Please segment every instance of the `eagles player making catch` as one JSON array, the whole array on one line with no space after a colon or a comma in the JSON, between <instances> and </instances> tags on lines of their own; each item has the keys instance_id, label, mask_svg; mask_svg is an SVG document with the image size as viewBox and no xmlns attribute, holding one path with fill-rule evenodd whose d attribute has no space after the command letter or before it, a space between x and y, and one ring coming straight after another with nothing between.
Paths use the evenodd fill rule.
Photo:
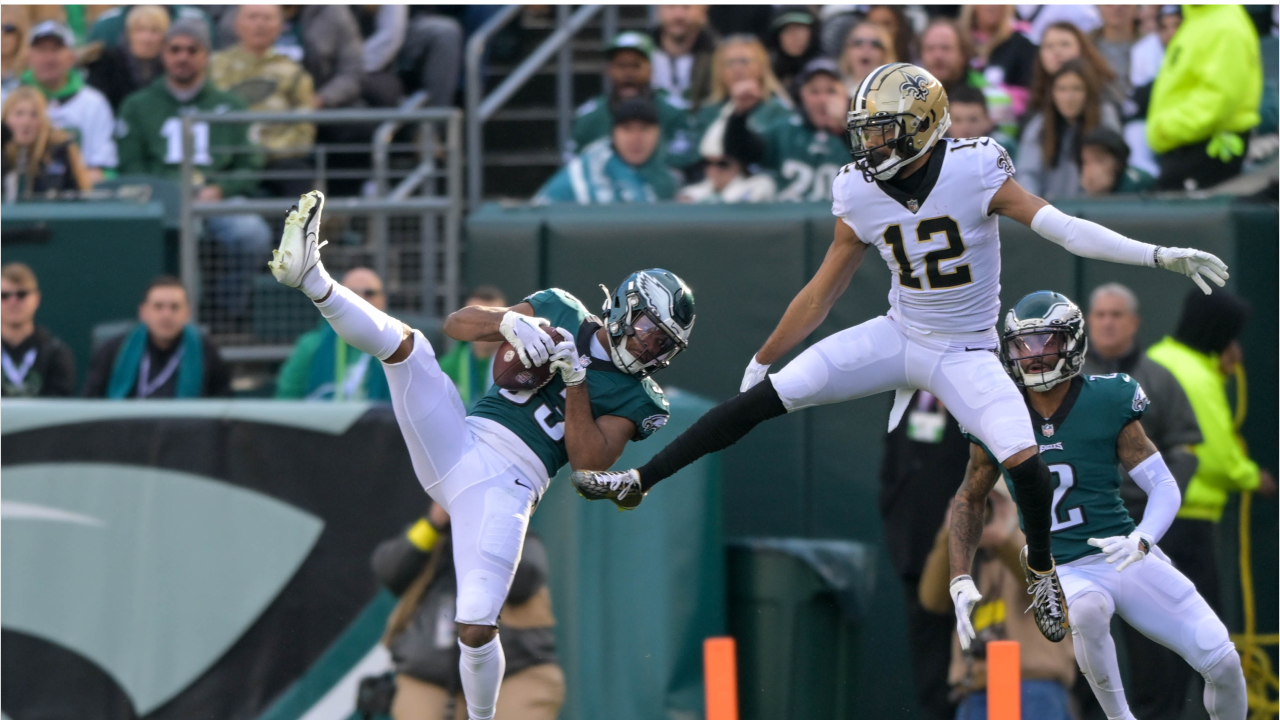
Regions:
<instances>
[{"instance_id":1,"label":"eagles player making catch","mask_svg":"<svg viewBox=\"0 0 1280 720\"><path fill-rule=\"evenodd\" d=\"M653 485L705 454L731 445L762 421L814 405L838 402L896 389L890 428L897 424L914 388L927 390L942 401L959 422L981 439L1010 474L1026 524L1028 581L1034 590L1037 625L1055 643L1065 637L1069 624L1050 552L1051 474L1041 458L1019 394L995 355L999 303L1000 247L997 215L1012 218L1077 255L1129 264L1159 267L1189 275L1206 293L1210 291L1201 274L1222 286L1228 269L1217 257L1196 250L1153 246L1132 240L1086 220L1070 217L1018 186L1008 154L991 138L944 139L950 123L946 94L939 82L925 70L906 63L892 63L870 72L853 97L847 123L854 161L837 174L833 187L834 240L819 270L789 306L779 324L748 365L738 396L711 410L640 469L621 472L576 472L572 478L579 492L590 499L609 498L623 507L635 507ZM887 314L820 340L779 371L767 374L771 365L802 341L823 321L873 244L893 273Z\"/></svg>"},{"instance_id":2,"label":"eagles player making catch","mask_svg":"<svg viewBox=\"0 0 1280 720\"><path fill-rule=\"evenodd\" d=\"M1051 511L1052 552L1072 620L1073 645L1078 663L1109 720L1135 720L1125 699L1110 629L1111 615L1118 614L1141 633L1181 654L1205 679L1204 704L1212 720L1244 720L1247 709L1246 688L1238 655L1226 629L1190 581L1169 563L1156 545L1174 519L1181 502L1176 482L1139 420L1149 402L1137 382L1125 374L1079 377L1087 346L1082 315L1074 303L1058 293L1040 291L1023 298L1006 316L1000 354L1006 369L1021 388L1042 456L1056 480ZM968 574L982 530L986 496L1001 474L1015 494L1019 492L983 442L966 433L972 443L968 468L952 509L950 560L959 639L965 649L975 636L969 614L980 598ZM1121 500L1117 461L1149 496L1142 522L1135 527Z\"/></svg>"},{"instance_id":3,"label":"eagles player making catch","mask_svg":"<svg viewBox=\"0 0 1280 720\"><path fill-rule=\"evenodd\" d=\"M591 315L577 298L559 289L542 290L510 308L466 307L452 314L443 326L446 334L461 341L509 341L526 367L551 363L552 380L537 391L512 391L493 386L468 415L453 382L441 371L434 350L422 335L376 309L353 292L330 279L320 260L318 234L324 199L319 191L305 194L286 219L284 235L269 267L279 282L303 290L342 339L383 362L394 410L418 479L429 495L451 515L454 562L458 588L456 606L462 686L470 719L492 719L506 662L495 626L521 555L530 515L554 474L567 462L574 467L607 467L618 459L627 440L645 440L666 422L669 404L650 376L686 347L695 318L693 292L673 273L658 269L635 272L606 300L604 322ZM557 325L563 340L555 343L545 328Z\"/></svg>"}]
</instances>

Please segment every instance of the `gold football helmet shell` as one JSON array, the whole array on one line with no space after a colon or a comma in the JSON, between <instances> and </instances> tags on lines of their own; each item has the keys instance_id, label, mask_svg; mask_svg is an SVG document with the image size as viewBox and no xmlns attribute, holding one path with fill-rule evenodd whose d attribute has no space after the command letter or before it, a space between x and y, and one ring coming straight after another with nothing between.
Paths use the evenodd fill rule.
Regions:
<instances>
[{"instance_id":1,"label":"gold football helmet shell","mask_svg":"<svg viewBox=\"0 0 1280 720\"><path fill-rule=\"evenodd\" d=\"M893 177L901 168L918 158L934 146L945 134L950 125L949 105L946 93L941 83L926 70L908 63L892 63L873 70L863 81L852 99L847 124L852 154L857 165L868 179L886 180Z\"/></svg>"}]
</instances>

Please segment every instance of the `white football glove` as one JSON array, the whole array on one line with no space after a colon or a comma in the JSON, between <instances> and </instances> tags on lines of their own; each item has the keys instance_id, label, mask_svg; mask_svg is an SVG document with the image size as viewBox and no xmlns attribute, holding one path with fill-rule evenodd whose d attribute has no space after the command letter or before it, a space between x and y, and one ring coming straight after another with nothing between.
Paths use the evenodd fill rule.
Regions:
<instances>
[{"instance_id":1,"label":"white football glove","mask_svg":"<svg viewBox=\"0 0 1280 720\"><path fill-rule=\"evenodd\" d=\"M970 618L971 611L982 598L969 575L963 575L955 578L951 581L949 589L954 605L957 622L957 633L962 650L968 650L972 641L977 637Z\"/></svg>"},{"instance_id":2,"label":"white football glove","mask_svg":"<svg viewBox=\"0 0 1280 720\"><path fill-rule=\"evenodd\" d=\"M1091 538L1087 540L1087 544L1100 548L1107 556L1107 562L1110 564L1121 563L1115 568L1118 573L1127 567L1143 558L1152 545L1151 538L1144 533L1136 530L1127 536L1116 536L1105 538ZM1146 541L1146 549L1143 548L1143 541Z\"/></svg>"},{"instance_id":3,"label":"white football glove","mask_svg":"<svg viewBox=\"0 0 1280 720\"><path fill-rule=\"evenodd\" d=\"M763 380L767 373L770 365L761 364L757 362L754 354L746 370L740 386L740 392L745 392Z\"/></svg>"},{"instance_id":4,"label":"white football glove","mask_svg":"<svg viewBox=\"0 0 1280 720\"><path fill-rule=\"evenodd\" d=\"M559 372L566 386L572 387L580 384L586 380L586 371L582 364L575 343L572 339L566 339L556 345L554 351L550 357L550 366L553 372ZM557 328L562 337L572 338L572 335L563 329Z\"/></svg>"},{"instance_id":5,"label":"white football glove","mask_svg":"<svg viewBox=\"0 0 1280 720\"><path fill-rule=\"evenodd\" d=\"M549 321L543 318L528 316L509 310L502 318L499 330L502 335L515 349L523 365L527 368L545 364L556 346L555 342L543 328L549 326Z\"/></svg>"},{"instance_id":6,"label":"white football glove","mask_svg":"<svg viewBox=\"0 0 1280 720\"><path fill-rule=\"evenodd\" d=\"M1201 276L1207 277L1221 288L1229 277L1227 265L1210 253L1188 248L1159 247L1155 252L1154 259L1156 266L1191 277L1205 294L1211 294L1211 288Z\"/></svg>"}]
</instances>

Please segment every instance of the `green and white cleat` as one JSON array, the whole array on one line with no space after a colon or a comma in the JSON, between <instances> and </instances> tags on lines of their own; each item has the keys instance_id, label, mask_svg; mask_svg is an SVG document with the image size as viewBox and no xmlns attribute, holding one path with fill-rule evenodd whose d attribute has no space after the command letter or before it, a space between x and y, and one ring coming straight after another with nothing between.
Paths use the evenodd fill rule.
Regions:
<instances>
[{"instance_id":1,"label":"green and white cleat","mask_svg":"<svg viewBox=\"0 0 1280 720\"><path fill-rule=\"evenodd\" d=\"M328 243L319 241L318 234L324 202L324 194L316 189L301 196L298 203L292 207L287 217L279 248L273 251L273 260L268 262L268 266L275 278L282 284L296 288L300 286L303 278L320 260L319 249Z\"/></svg>"},{"instance_id":2,"label":"green and white cleat","mask_svg":"<svg viewBox=\"0 0 1280 720\"><path fill-rule=\"evenodd\" d=\"M1033 596L1031 605L1027 611L1034 611L1034 619L1043 636L1054 643L1062 641L1070 630L1066 599L1055 567L1043 573L1030 568L1027 561L1028 549L1024 546L1020 555L1020 561L1025 573L1029 594Z\"/></svg>"},{"instance_id":3,"label":"green and white cleat","mask_svg":"<svg viewBox=\"0 0 1280 720\"><path fill-rule=\"evenodd\" d=\"M607 499L615 503L620 510L630 510L636 508L642 501L646 494L643 490L638 472L634 469L621 472L599 471L574 471L571 476L571 481L579 495L589 500Z\"/></svg>"}]
</instances>

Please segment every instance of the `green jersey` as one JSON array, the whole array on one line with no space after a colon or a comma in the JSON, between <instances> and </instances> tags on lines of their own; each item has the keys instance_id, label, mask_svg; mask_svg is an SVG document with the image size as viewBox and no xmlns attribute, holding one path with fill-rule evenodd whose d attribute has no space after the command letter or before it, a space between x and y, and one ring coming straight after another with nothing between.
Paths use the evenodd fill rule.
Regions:
<instances>
[{"instance_id":1,"label":"green jersey","mask_svg":"<svg viewBox=\"0 0 1280 720\"><path fill-rule=\"evenodd\" d=\"M181 114L190 110L219 113L246 109L243 101L235 95L219 90L208 79L192 99L178 100L169 89L165 77L161 76L145 87L129 95L122 104L118 115L116 131L119 160L118 168L120 175L149 175L177 180L181 174L183 147ZM221 174L209 183L218 185L226 197L247 194L258 187L258 180L250 175L264 166L264 157L252 148L247 135L248 124L198 122L193 125L193 155L198 185L206 184L203 173L212 172Z\"/></svg>"},{"instance_id":2,"label":"green jersey","mask_svg":"<svg viewBox=\"0 0 1280 720\"><path fill-rule=\"evenodd\" d=\"M665 146L665 160L671 167L687 167L699 160L692 127L692 121L688 113L671 102L665 89L657 89L651 95L658 112L661 141ZM566 150L571 156L598 139L612 134L613 119L608 96L603 94L588 101L579 107L573 124L570 145Z\"/></svg>"},{"instance_id":3,"label":"green jersey","mask_svg":"<svg viewBox=\"0 0 1280 720\"><path fill-rule=\"evenodd\" d=\"M591 353L592 337L601 326L600 320L590 314L579 300L568 292L554 288L535 293L524 300L532 305L536 316L547 319L551 325L574 333L587 373L586 385L590 397L593 416L613 415L631 420L637 426L633 441L645 440L665 424L669 416L669 405L660 387L650 378L639 379L616 368L611 361L594 358ZM544 463L550 478L568 461L564 440L565 404L566 386L557 372L551 381L538 391L512 391L493 386L476 404L470 415L490 420L500 424L518 436Z\"/></svg>"},{"instance_id":4,"label":"green jersey","mask_svg":"<svg viewBox=\"0 0 1280 720\"><path fill-rule=\"evenodd\" d=\"M850 154L847 142L844 138L810 126L799 113L795 113L772 124L764 134L765 156L762 166L770 172L778 186L778 201L832 201L832 183L842 167L850 162Z\"/></svg>"},{"instance_id":5,"label":"green jersey","mask_svg":"<svg viewBox=\"0 0 1280 720\"><path fill-rule=\"evenodd\" d=\"M1056 564L1063 564L1102 551L1086 543L1088 539L1128 535L1136 528L1119 495L1121 479L1116 444L1119 433L1129 422L1140 419L1149 402L1137 382L1124 373L1073 378L1067 394L1053 417L1043 418L1028 404L1041 455L1053 475L1051 550ZM1016 501L1016 492L1007 470L1000 466L1004 480ZM965 432L966 438L982 447L996 461L987 448L975 437Z\"/></svg>"}]
</instances>

